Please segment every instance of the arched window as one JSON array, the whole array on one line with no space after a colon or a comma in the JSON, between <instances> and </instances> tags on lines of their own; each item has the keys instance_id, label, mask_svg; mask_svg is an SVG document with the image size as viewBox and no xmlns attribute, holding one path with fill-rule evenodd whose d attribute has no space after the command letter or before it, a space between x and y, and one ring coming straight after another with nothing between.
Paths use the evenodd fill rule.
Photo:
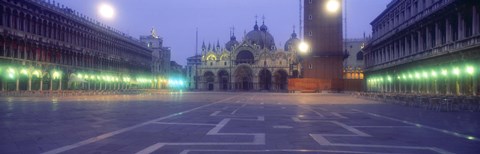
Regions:
<instances>
[{"instance_id":1,"label":"arched window","mask_svg":"<svg viewBox=\"0 0 480 154\"><path fill-rule=\"evenodd\" d=\"M239 52L236 58L236 62L237 64L246 63L253 64L254 60L254 54L253 56L252 52L245 50Z\"/></svg>"},{"instance_id":2,"label":"arched window","mask_svg":"<svg viewBox=\"0 0 480 154\"><path fill-rule=\"evenodd\" d=\"M363 60L364 59L364 55L362 51L359 51L356 56L356 59L359 60Z\"/></svg>"}]
</instances>

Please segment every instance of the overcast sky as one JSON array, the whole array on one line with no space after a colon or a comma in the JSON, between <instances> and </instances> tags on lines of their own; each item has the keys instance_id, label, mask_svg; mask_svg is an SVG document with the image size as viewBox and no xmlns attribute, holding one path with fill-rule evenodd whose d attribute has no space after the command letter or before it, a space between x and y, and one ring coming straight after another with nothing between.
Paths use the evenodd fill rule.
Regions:
<instances>
[{"instance_id":1,"label":"overcast sky","mask_svg":"<svg viewBox=\"0 0 480 154\"><path fill-rule=\"evenodd\" d=\"M183 65L186 65L186 58L195 55L195 30L198 26L199 32L199 46L201 46L202 41L216 43L218 39L222 47L229 39L229 35L230 27L235 27L235 33L239 42L245 31L249 31L253 29L256 14L258 16L259 24L261 24L262 16L266 17L265 23L269 28L270 33L274 36L276 45L280 47L287 41L295 26L298 33L299 17L299 0L56 0L56 1L81 13L90 17L95 18L104 23L136 38L142 35L148 35L153 26L156 28L157 32L164 40L164 45L172 48L172 59ZM347 0L347 38L361 38L365 32L369 36L371 32L370 22L383 11L391 0ZM105 19L98 15L98 6L102 3L107 3L113 6L116 13L114 19Z\"/></svg>"}]
</instances>

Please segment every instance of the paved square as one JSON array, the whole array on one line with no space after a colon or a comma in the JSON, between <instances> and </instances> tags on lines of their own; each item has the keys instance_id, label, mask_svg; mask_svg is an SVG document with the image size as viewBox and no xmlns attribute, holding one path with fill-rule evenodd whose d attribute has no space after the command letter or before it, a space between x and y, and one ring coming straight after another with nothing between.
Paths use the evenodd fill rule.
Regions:
<instances>
[{"instance_id":1,"label":"paved square","mask_svg":"<svg viewBox=\"0 0 480 154\"><path fill-rule=\"evenodd\" d=\"M153 153L209 154L228 153L369 153L480 153L480 126L479 113L439 112L388 104L384 104L340 94L286 94L264 93L199 93L171 93L162 95L118 96L88 96L61 98L0 98L0 153L43 153L47 154L66 153L136 153L140 154Z\"/></svg>"}]
</instances>

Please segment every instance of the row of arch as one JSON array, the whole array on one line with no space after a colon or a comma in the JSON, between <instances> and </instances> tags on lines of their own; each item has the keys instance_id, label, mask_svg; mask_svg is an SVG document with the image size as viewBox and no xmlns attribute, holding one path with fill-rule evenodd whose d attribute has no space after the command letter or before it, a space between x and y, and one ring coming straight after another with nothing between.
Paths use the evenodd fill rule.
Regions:
<instances>
[{"instance_id":1,"label":"row of arch","mask_svg":"<svg viewBox=\"0 0 480 154\"><path fill-rule=\"evenodd\" d=\"M216 73L210 71L206 71L203 75L204 90L217 91L237 90L242 91L263 90L272 91L282 91L287 90L288 86L288 73L283 69L275 71L274 73L268 69L261 69L256 75L250 67L246 66L238 66L235 71L231 74L225 69L220 70Z\"/></svg>"},{"instance_id":2,"label":"row of arch","mask_svg":"<svg viewBox=\"0 0 480 154\"><path fill-rule=\"evenodd\" d=\"M55 45L39 43L31 40L26 40L19 38L11 37L7 36L7 37L0 36L0 57L3 57L7 59L14 59L22 61L36 62L47 63L51 63L70 66L81 67L93 68L98 69L115 71L119 72L125 70L125 69L146 72L150 71L150 65L143 63L126 62L121 59L111 58L106 57L108 56L84 52L76 52L75 49Z\"/></svg>"}]
</instances>

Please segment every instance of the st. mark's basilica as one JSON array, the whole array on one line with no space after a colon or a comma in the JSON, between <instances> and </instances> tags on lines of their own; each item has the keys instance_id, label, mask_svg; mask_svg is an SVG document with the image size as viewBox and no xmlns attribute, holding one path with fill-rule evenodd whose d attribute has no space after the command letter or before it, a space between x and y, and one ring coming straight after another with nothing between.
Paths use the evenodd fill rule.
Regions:
<instances>
[{"instance_id":1,"label":"st. mark's basilica","mask_svg":"<svg viewBox=\"0 0 480 154\"><path fill-rule=\"evenodd\" d=\"M238 41L234 33L230 33L230 40L222 48L218 40L216 45L206 45L203 42L201 55L198 55L188 58L187 71L188 85L190 89L212 91L226 91L230 90L243 91L287 91L288 82L288 78L299 76L301 70L298 61L297 47L300 40L297 37L295 31L291 34L291 38L286 42L283 48L277 48L274 42L274 38L270 33L264 21L260 27L256 21L252 31L244 34L242 41Z\"/></svg>"}]
</instances>

